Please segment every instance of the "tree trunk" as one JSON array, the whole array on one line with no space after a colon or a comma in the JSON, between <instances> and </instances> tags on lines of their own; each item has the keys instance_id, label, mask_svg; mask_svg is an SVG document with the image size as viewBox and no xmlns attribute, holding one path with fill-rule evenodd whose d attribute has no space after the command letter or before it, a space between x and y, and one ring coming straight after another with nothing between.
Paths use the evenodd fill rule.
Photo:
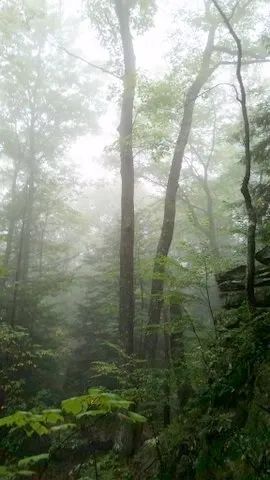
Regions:
<instances>
[{"instance_id":1,"label":"tree trunk","mask_svg":"<svg viewBox=\"0 0 270 480\"><path fill-rule=\"evenodd\" d=\"M132 36L130 30L130 10L127 4L124 0L115 0L115 10L118 18L123 51L124 63L123 92L121 110L121 116L119 128L119 134L121 165L122 191L121 200L121 227L120 250L120 286L119 309L119 327L120 337L123 347L128 354L133 354L134 318L134 208L134 170L132 138L133 126L133 111L136 81L136 70L135 59Z\"/></svg>"},{"instance_id":2,"label":"tree trunk","mask_svg":"<svg viewBox=\"0 0 270 480\"><path fill-rule=\"evenodd\" d=\"M31 122L29 128L29 146L28 169L28 174L26 196L26 205L24 223L24 236L23 241L22 264L22 280L27 280L28 276L29 268L31 244L31 235L33 220L34 194L35 171L36 167L35 152L35 115L33 106L32 105L31 116Z\"/></svg>"},{"instance_id":3,"label":"tree trunk","mask_svg":"<svg viewBox=\"0 0 270 480\"><path fill-rule=\"evenodd\" d=\"M164 362L165 360L164 368L166 375L164 379L164 383L163 387L164 391L164 396L163 417L163 426L166 427L171 423L171 375L170 376L171 370L171 363L170 340L170 324L169 313L166 305L163 306L164 328Z\"/></svg>"},{"instance_id":4,"label":"tree trunk","mask_svg":"<svg viewBox=\"0 0 270 480\"><path fill-rule=\"evenodd\" d=\"M244 198L248 219L247 244L247 264L246 287L246 291L247 301L250 309L253 310L256 305L255 291L254 287L255 277L255 263L256 241L256 234L257 220L256 209L253 204L249 189L249 185L251 172L251 164L250 133L250 128L247 107L246 92L242 76L242 61L243 53L241 41L234 30L229 20L221 8L216 0L212 0L216 8L220 14L223 20L236 44L237 50L237 61L236 74L240 90L240 97L237 98L241 105L244 128L245 167L245 172L241 187L241 192Z\"/></svg>"},{"instance_id":5,"label":"tree trunk","mask_svg":"<svg viewBox=\"0 0 270 480\"><path fill-rule=\"evenodd\" d=\"M19 171L19 163L14 161L14 168L12 180L11 191L11 203L10 201L11 208L9 212L8 219L8 227L7 240L3 263L5 268L8 268L10 260L10 256L12 251L12 245L14 233L15 228L16 220L13 209L15 205L16 199L17 179Z\"/></svg>"},{"instance_id":6,"label":"tree trunk","mask_svg":"<svg viewBox=\"0 0 270 480\"><path fill-rule=\"evenodd\" d=\"M19 163L14 160L13 161L14 168L13 172L11 188L11 198L7 216L8 220L8 226L6 246L3 260L3 264L5 271L4 277L0 279L0 286L2 290L2 295L0 308L1 316L2 318L2 315L6 316L8 309L9 295L6 289L7 280L11 276L9 271L10 261L14 237L14 233L17 219L15 214L14 209L16 202L17 179L19 170Z\"/></svg>"},{"instance_id":7,"label":"tree trunk","mask_svg":"<svg viewBox=\"0 0 270 480\"><path fill-rule=\"evenodd\" d=\"M207 212L209 231L209 245L212 253L218 258L220 255L219 250L216 233L216 228L215 217L213 207L213 201L211 192L209 186L208 181L208 177L207 173L206 173L204 181L204 190L206 194L207 202Z\"/></svg>"},{"instance_id":8,"label":"tree trunk","mask_svg":"<svg viewBox=\"0 0 270 480\"><path fill-rule=\"evenodd\" d=\"M41 276L43 272L43 258L44 244L44 240L46 232L48 222L49 212L49 204L47 204L45 215L44 223L41 230L40 246L39 257L39 275Z\"/></svg>"},{"instance_id":9,"label":"tree trunk","mask_svg":"<svg viewBox=\"0 0 270 480\"><path fill-rule=\"evenodd\" d=\"M27 204L25 198L24 210L22 216L22 224L19 241L17 259L14 283L13 295L10 316L10 323L13 329L16 323L17 309L17 303L20 284L22 276L22 262L23 250L25 231L26 214L26 210ZM27 185L25 191L27 197Z\"/></svg>"},{"instance_id":10,"label":"tree trunk","mask_svg":"<svg viewBox=\"0 0 270 480\"><path fill-rule=\"evenodd\" d=\"M157 329L160 324L160 320L163 301L164 277L166 261L173 237L176 207L176 200L179 178L186 146L188 142L192 124L193 112L197 98L203 86L208 79L212 72L210 64L214 44L215 28L211 27L209 31L207 42L203 55L201 66L196 78L190 87L187 93L184 106L184 111L179 134L176 144L168 180L166 191L163 222L154 262L149 312L148 329L145 339L145 356L151 360L155 360L158 334Z\"/></svg>"},{"instance_id":11,"label":"tree trunk","mask_svg":"<svg viewBox=\"0 0 270 480\"><path fill-rule=\"evenodd\" d=\"M30 253L31 235L33 216L34 192L34 179L33 172L31 172L30 177L28 182L26 198L26 210L24 222L24 228L22 258L22 265L21 272L22 280L27 280L29 271Z\"/></svg>"},{"instance_id":12,"label":"tree trunk","mask_svg":"<svg viewBox=\"0 0 270 480\"><path fill-rule=\"evenodd\" d=\"M171 301L170 304L170 316L171 328L170 341L171 361L176 381L178 405L178 412L182 413L183 409L191 396L192 396L194 392L189 378L186 373L186 363L184 343L184 328L181 324L184 313L183 309L180 303Z\"/></svg>"}]
</instances>

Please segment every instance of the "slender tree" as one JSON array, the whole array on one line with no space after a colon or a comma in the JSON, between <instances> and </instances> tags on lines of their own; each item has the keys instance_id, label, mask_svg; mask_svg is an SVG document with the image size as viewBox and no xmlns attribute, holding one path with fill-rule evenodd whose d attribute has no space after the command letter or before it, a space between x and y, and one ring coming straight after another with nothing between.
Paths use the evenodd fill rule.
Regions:
<instances>
[{"instance_id":1,"label":"slender tree","mask_svg":"<svg viewBox=\"0 0 270 480\"><path fill-rule=\"evenodd\" d=\"M242 75L242 66L243 50L241 41L231 24L230 20L226 15L216 0L212 0L215 6L222 18L236 44L237 50L237 55L236 74L241 96L237 95L237 99L241 105L244 128L245 167L245 171L241 187L241 191L244 198L248 219L247 244L247 262L246 289L247 301L250 308L253 309L256 304L254 285L255 277L255 263L256 241L256 231L257 221L256 210L252 200L249 187L251 172L251 166L252 158L250 144L250 129L247 105L246 91Z\"/></svg>"},{"instance_id":2,"label":"slender tree","mask_svg":"<svg viewBox=\"0 0 270 480\"><path fill-rule=\"evenodd\" d=\"M216 115L214 112L214 121L212 133L211 147L208 155L206 156L200 151L199 147L191 144L190 147L191 153L199 163L202 168L203 172L202 174L199 173L193 163L192 159L188 162L192 175L197 181L200 186L201 186L205 196L206 204L205 210L207 221L207 226L202 223L195 211L194 205L190 202L188 196L183 192L181 196L188 209L193 221L196 226L206 237L209 243L210 251L217 259L220 255L217 237L216 221L214 211L213 197L209 183L209 171L213 161L216 139L216 132L217 128L216 121Z\"/></svg>"},{"instance_id":3,"label":"slender tree","mask_svg":"<svg viewBox=\"0 0 270 480\"><path fill-rule=\"evenodd\" d=\"M163 221L159 240L154 261L149 312L148 329L145 339L145 356L154 359L156 354L157 340L158 336L157 332L157 328L160 323L163 301L164 277L166 262L173 236L175 220L178 185L183 159L191 130L193 114L196 100L203 86L209 78L213 70L211 66L211 59L214 46L215 31L215 27L211 26L209 30L208 36L202 59L201 66L195 79L189 88L185 99L184 110L182 120L178 137L176 142L167 185L166 190Z\"/></svg>"},{"instance_id":4,"label":"slender tree","mask_svg":"<svg viewBox=\"0 0 270 480\"><path fill-rule=\"evenodd\" d=\"M132 139L133 123L133 111L136 81L136 70L135 57L132 37L130 29L130 2L123 0L115 0L115 9L119 24L123 55L124 66L123 89L119 130L119 134L121 165L122 192L121 197L121 227L120 250L120 286L119 309L119 325L120 337L125 351L129 354L133 353L134 319L134 169Z\"/></svg>"}]
</instances>

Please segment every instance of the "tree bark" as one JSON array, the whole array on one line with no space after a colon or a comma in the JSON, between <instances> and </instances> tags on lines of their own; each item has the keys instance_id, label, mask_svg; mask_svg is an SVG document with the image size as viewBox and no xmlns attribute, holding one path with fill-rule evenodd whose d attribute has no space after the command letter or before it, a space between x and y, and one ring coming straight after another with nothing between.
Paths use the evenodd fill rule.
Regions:
<instances>
[{"instance_id":1,"label":"tree bark","mask_svg":"<svg viewBox=\"0 0 270 480\"><path fill-rule=\"evenodd\" d=\"M31 122L29 126L29 143L28 166L28 174L26 196L26 205L24 222L24 236L23 241L22 264L22 280L26 280L28 277L30 257L31 235L33 220L33 216L35 181L35 171L36 167L35 150L35 117L34 108L32 105L31 110ZM34 97L35 100L35 94Z\"/></svg>"},{"instance_id":2,"label":"tree bark","mask_svg":"<svg viewBox=\"0 0 270 480\"><path fill-rule=\"evenodd\" d=\"M39 275L41 276L43 272L43 258L44 244L44 240L46 232L48 222L49 212L49 204L47 204L44 221L44 223L41 229L40 247L39 254Z\"/></svg>"},{"instance_id":3,"label":"tree bark","mask_svg":"<svg viewBox=\"0 0 270 480\"><path fill-rule=\"evenodd\" d=\"M171 300L170 305L170 320L171 324L170 341L171 362L176 382L178 405L178 412L182 413L183 409L191 396L194 394L193 389L189 378L186 374L185 342L184 337L184 326L181 327L181 323L184 313L183 309L180 303Z\"/></svg>"},{"instance_id":4,"label":"tree bark","mask_svg":"<svg viewBox=\"0 0 270 480\"><path fill-rule=\"evenodd\" d=\"M122 191L121 198L121 227L120 250L120 285L119 308L119 327L120 339L125 350L129 354L133 353L134 345L134 279L134 169L132 137L133 129L133 112L136 82L136 64L132 37L130 29L130 8L128 4L125 0L115 0L115 9L118 19L123 52L124 66L123 89L119 134L121 165Z\"/></svg>"},{"instance_id":5,"label":"tree bark","mask_svg":"<svg viewBox=\"0 0 270 480\"><path fill-rule=\"evenodd\" d=\"M24 230L22 252L22 261L21 276L23 281L27 280L29 271L30 254L31 236L33 217L34 192L34 177L33 172L31 172L28 180L26 202L26 212L24 222Z\"/></svg>"},{"instance_id":6,"label":"tree bark","mask_svg":"<svg viewBox=\"0 0 270 480\"><path fill-rule=\"evenodd\" d=\"M11 199L8 217L8 227L7 240L3 263L5 268L8 268L11 254L12 250L12 246L14 233L16 223L16 219L13 211L15 204L16 200L17 186L17 179L19 171L19 162L13 160L14 168L12 180L11 191Z\"/></svg>"},{"instance_id":7,"label":"tree bark","mask_svg":"<svg viewBox=\"0 0 270 480\"><path fill-rule=\"evenodd\" d=\"M155 360L158 335L157 329L160 324L161 313L163 302L164 278L167 257L172 241L174 229L176 208L176 201L179 178L185 150L189 137L192 125L193 112L197 98L203 86L208 79L212 72L211 65L211 58L214 45L215 28L211 27L209 31L208 37L202 60L200 69L195 79L189 89L186 96L182 121L179 134L176 143L167 185L166 190L163 222L154 262L152 281L150 305L149 310L148 328L145 339L145 356L151 360Z\"/></svg>"},{"instance_id":8,"label":"tree bark","mask_svg":"<svg viewBox=\"0 0 270 480\"><path fill-rule=\"evenodd\" d=\"M17 309L17 303L20 283L22 275L22 263L23 249L25 230L26 210L27 206L26 199L25 200L24 207L22 217L22 225L20 233L18 248L16 267L14 282L13 296L12 301L10 316L10 325L14 328L16 323ZM27 196L27 184L25 190Z\"/></svg>"},{"instance_id":9,"label":"tree bark","mask_svg":"<svg viewBox=\"0 0 270 480\"><path fill-rule=\"evenodd\" d=\"M165 360L164 368L166 372L166 375L164 379L164 383L163 387L164 393L163 418L163 426L166 428L171 422L171 377L170 373L171 371L171 364L170 339L171 333L169 328L170 322L169 316L166 305L163 306L164 328L164 362Z\"/></svg>"},{"instance_id":10,"label":"tree bark","mask_svg":"<svg viewBox=\"0 0 270 480\"><path fill-rule=\"evenodd\" d=\"M215 257L219 257L219 250L216 233L216 226L214 213L213 208L213 201L210 189L209 188L207 172L205 177L204 184L204 190L206 194L207 200L207 213L209 228L209 242L210 248Z\"/></svg>"},{"instance_id":11,"label":"tree bark","mask_svg":"<svg viewBox=\"0 0 270 480\"><path fill-rule=\"evenodd\" d=\"M246 291L247 301L250 309L253 310L256 305L255 291L254 287L255 273L256 234L257 220L256 209L253 204L249 189L249 185L251 173L251 163L252 159L250 145L250 129L247 105L246 92L242 76L242 65L243 51L241 41L232 26L229 19L223 11L216 0L212 0L215 6L222 18L236 44L237 50L237 61L236 74L240 90L241 97L237 97L241 105L244 128L245 167L245 172L241 187L241 192L244 198L248 219L247 244L247 264L246 287Z\"/></svg>"}]
</instances>

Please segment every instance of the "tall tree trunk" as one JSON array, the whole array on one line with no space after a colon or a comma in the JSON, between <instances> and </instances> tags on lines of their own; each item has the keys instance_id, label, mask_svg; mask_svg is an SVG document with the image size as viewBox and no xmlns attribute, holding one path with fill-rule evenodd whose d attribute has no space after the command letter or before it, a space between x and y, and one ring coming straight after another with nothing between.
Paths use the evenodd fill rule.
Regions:
<instances>
[{"instance_id":1,"label":"tall tree trunk","mask_svg":"<svg viewBox=\"0 0 270 480\"><path fill-rule=\"evenodd\" d=\"M26 216L27 214L26 209L27 211L27 200L26 202L27 194L27 186L26 184L25 193L25 200L24 207L22 215L22 225L20 233L18 248L16 267L15 273L13 293L12 303L11 307L10 316L10 323L13 328L15 327L17 314L17 303L20 284L22 277L22 264L23 250L25 231Z\"/></svg>"},{"instance_id":2,"label":"tall tree trunk","mask_svg":"<svg viewBox=\"0 0 270 480\"><path fill-rule=\"evenodd\" d=\"M246 291L247 301L251 311L256 306L256 302L254 285L255 277L255 262L256 240L256 234L257 220L256 209L253 204L249 189L249 185L251 172L251 161L252 159L250 145L250 127L247 107L246 92L242 76L242 61L243 53L241 40L236 33L227 17L216 0L211 0L220 14L223 20L236 44L237 50L237 61L236 74L240 91L240 97L237 98L241 105L244 128L245 167L245 172L241 187L241 192L244 198L248 219L247 244L247 262Z\"/></svg>"},{"instance_id":3,"label":"tall tree trunk","mask_svg":"<svg viewBox=\"0 0 270 480\"><path fill-rule=\"evenodd\" d=\"M148 329L145 339L145 354L148 359L155 360L158 334L157 329L160 324L161 313L163 302L164 277L166 261L173 237L175 219L177 191L181 168L185 150L189 137L192 125L193 112L197 98L203 86L208 79L212 72L210 64L214 44L215 28L211 27L209 31L208 37L202 60L200 69L186 96L182 121L174 152L166 190L163 222L154 262L149 312Z\"/></svg>"},{"instance_id":4,"label":"tall tree trunk","mask_svg":"<svg viewBox=\"0 0 270 480\"><path fill-rule=\"evenodd\" d=\"M215 217L213 207L213 201L211 192L209 186L208 179L208 175L207 171L206 171L204 179L204 190L206 195L207 203L207 213L209 232L209 243L211 251L217 258L220 256L219 250L216 233L216 228Z\"/></svg>"},{"instance_id":5,"label":"tall tree trunk","mask_svg":"<svg viewBox=\"0 0 270 480\"><path fill-rule=\"evenodd\" d=\"M163 305L164 329L164 369L166 373L163 386L164 394L163 419L163 424L166 428L171 422L171 363L170 340L170 323L169 314L168 310L167 305Z\"/></svg>"},{"instance_id":6,"label":"tall tree trunk","mask_svg":"<svg viewBox=\"0 0 270 480\"><path fill-rule=\"evenodd\" d=\"M212 136L212 143L210 152L206 163L203 163L204 172L203 181L203 188L206 195L207 207L207 212L209 232L209 243L212 254L219 259L220 255L217 238L217 234L215 217L213 205L213 199L210 187L208 178L209 168L214 154L216 142L216 116L215 105L214 107L214 120Z\"/></svg>"},{"instance_id":7,"label":"tall tree trunk","mask_svg":"<svg viewBox=\"0 0 270 480\"><path fill-rule=\"evenodd\" d=\"M136 67L132 36L130 29L130 8L125 0L115 0L115 10L118 18L123 51L124 65L123 90L119 131L121 166L122 189L121 202L121 228L120 251L120 286L119 309L119 326L120 338L125 351L129 354L133 354L134 332L134 226L134 170L132 138L133 128L133 112L136 82Z\"/></svg>"},{"instance_id":8,"label":"tall tree trunk","mask_svg":"<svg viewBox=\"0 0 270 480\"><path fill-rule=\"evenodd\" d=\"M43 272L43 260L44 244L44 240L48 223L49 211L49 204L47 204L44 221L44 223L41 230L40 247L39 256L39 275L41 276Z\"/></svg>"},{"instance_id":9,"label":"tall tree trunk","mask_svg":"<svg viewBox=\"0 0 270 480\"><path fill-rule=\"evenodd\" d=\"M23 248L22 255L22 265L21 272L22 280L27 280L28 276L29 268L30 257L31 237L32 226L33 218L34 191L34 177L33 172L30 172L30 176L28 182L26 200L26 212L24 222Z\"/></svg>"},{"instance_id":10,"label":"tall tree trunk","mask_svg":"<svg viewBox=\"0 0 270 480\"><path fill-rule=\"evenodd\" d=\"M27 280L28 276L29 268L31 245L31 235L33 220L34 194L35 168L36 170L35 159L35 119L34 108L32 105L31 110L31 122L29 128L29 146L28 169L28 174L26 194L26 206L24 222L24 236L23 241L22 264L22 280Z\"/></svg>"},{"instance_id":11,"label":"tall tree trunk","mask_svg":"<svg viewBox=\"0 0 270 480\"><path fill-rule=\"evenodd\" d=\"M177 390L178 408L179 413L181 413L187 402L194 392L189 378L186 373L187 372L185 355L184 328L181 324L183 320L184 312L180 303L171 300L170 305L170 320L171 324L170 341L171 362L174 372Z\"/></svg>"},{"instance_id":12,"label":"tall tree trunk","mask_svg":"<svg viewBox=\"0 0 270 480\"><path fill-rule=\"evenodd\" d=\"M4 257L4 268L8 268L12 249L12 245L14 233L15 228L16 220L13 209L15 205L16 199L17 179L19 171L19 163L14 160L14 168L12 180L11 191L11 200L10 205L11 207L8 216L8 225L7 240L5 252Z\"/></svg>"},{"instance_id":13,"label":"tall tree trunk","mask_svg":"<svg viewBox=\"0 0 270 480\"><path fill-rule=\"evenodd\" d=\"M13 171L11 187L11 195L10 204L8 210L8 214L7 216L8 222L7 239L3 262L3 265L6 271L4 276L0 280L1 295L0 314L6 316L8 309L9 295L6 289L7 280L10 276L10 272L8 272L14 237L14 233L17 219L15 214L14 209L16 203L16 199L17 181L19 170L19 162L14 160L13 161L14 169Z\"/></svg>"},{"instance_id":14,"label":"tall tree trunk","mask_svg":"<svg viewBox=\"0 0 270 480\"><path fill-rule=\"evenodd\" d=\"M14 209L16 202L16 198L17 180L19 169L19 163L14 160L13 162L14 166L11 189L11 197L9 209L8 214L8 226L6 246L4 255L3 264L6 271L4 277L0 279L0 286L2 290L2 296L0 308L1 314L6 315L8 311L9 295L6 290L6 284L8 279L10 275L9 268L14 236L14 233L17 219L15 214Z\"/></svg>"}]
</instances>

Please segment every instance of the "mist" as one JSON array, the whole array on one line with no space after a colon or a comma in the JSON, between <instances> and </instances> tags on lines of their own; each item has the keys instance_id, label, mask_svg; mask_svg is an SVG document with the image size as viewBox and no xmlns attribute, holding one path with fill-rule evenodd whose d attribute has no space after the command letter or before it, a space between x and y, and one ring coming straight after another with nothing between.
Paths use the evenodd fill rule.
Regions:
<instances>
[{"instance_id":1,"label":"mist","mask_svg":"<svg viewBox=\"0 0 270 480\"><path fill-rule=\"evenodd\" d=\"M81 0L2 0L0 7L0 345L0 480L28 477L34 480L264 480L270 479L269 437L270 227L270 129L270 5L268 0Z\"/></svg>"}]
</instances>

